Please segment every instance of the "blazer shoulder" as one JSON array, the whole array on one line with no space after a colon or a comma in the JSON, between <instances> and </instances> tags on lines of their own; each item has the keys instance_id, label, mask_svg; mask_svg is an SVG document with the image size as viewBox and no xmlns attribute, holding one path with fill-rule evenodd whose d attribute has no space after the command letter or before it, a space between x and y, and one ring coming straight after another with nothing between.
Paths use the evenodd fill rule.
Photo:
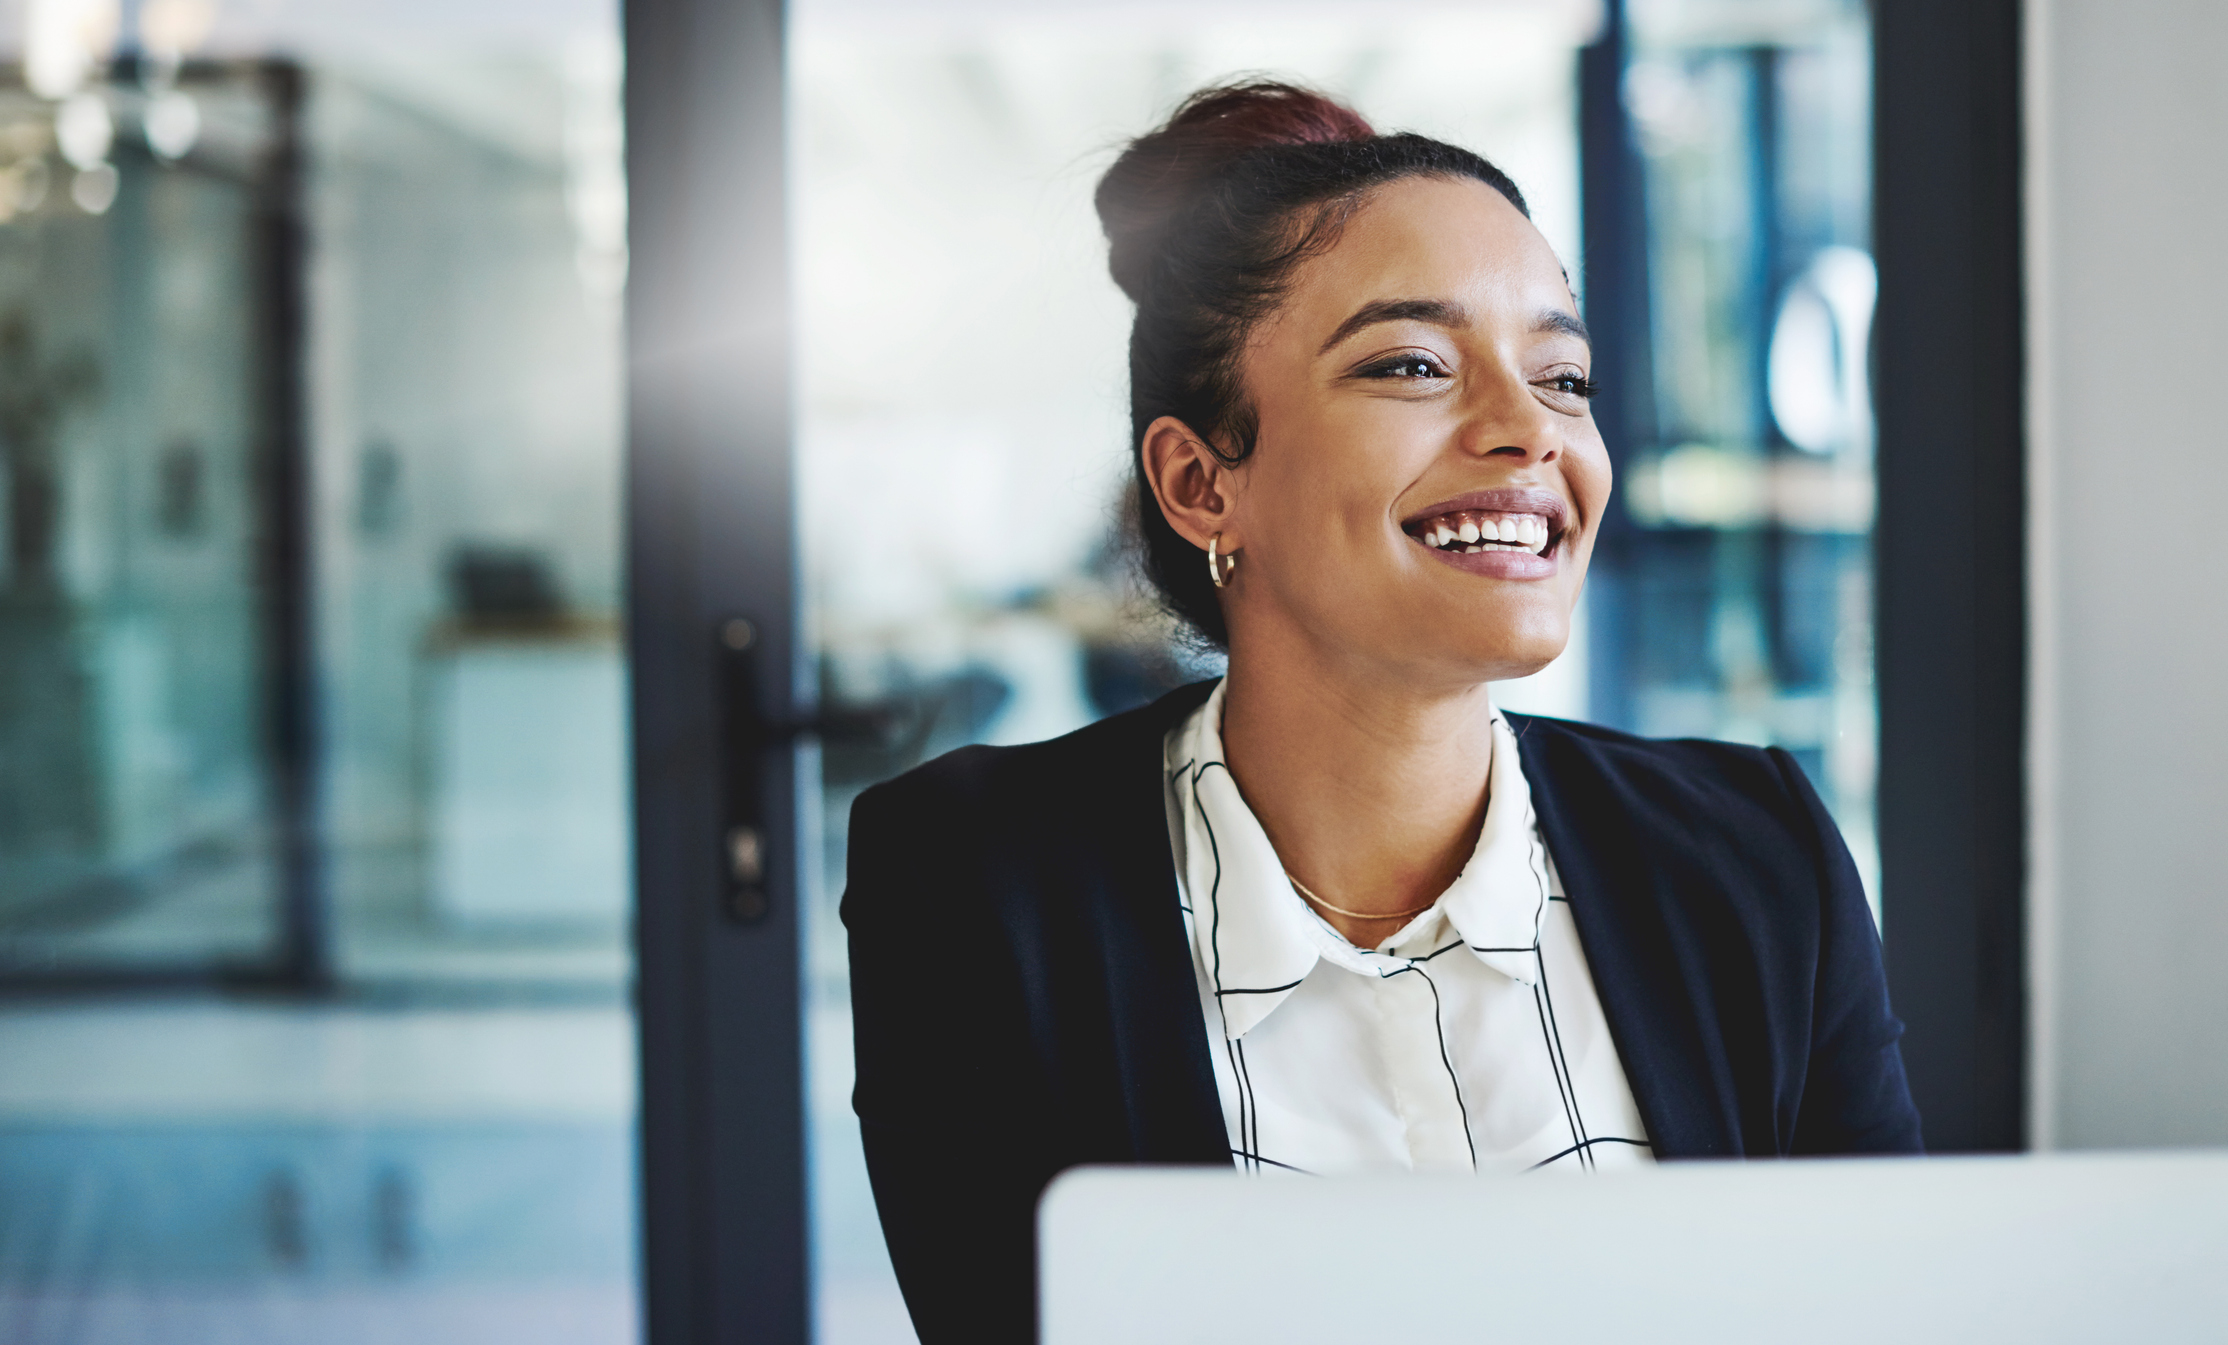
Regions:
<instances>
[{"instance_id":1,"label":"blazer shoulder","mask_svg":"<svg viewBox=\"0 0 2228 1345\"><path fill-rule=\"evenodd\" d=\"M1536 743L1576 747L1612 760L1696 766L1714 762L1762 762L1768 757L1769 748L1709 739L1647 737L1587 722L1511 712L1504 714L1521 745L1528 749Z\"/></svg>"},{"instance_id":2,"label":"blazer shoulder","mask_svg":"<svg viewBox=\"0 0 2228 1345\"><path fill-rule=\"evenodd\" d=\"M1611 805L1623 815L1656 817L1668 825L1714 832L1740 832L1766 821L1800 834L1812 830L1809 783L1791 756L1781 749L1702 739L1654 739L1582 722L1512 714L1508 716L1529 775L1575 804L1592 809Z\"/></svg>"},{"instance_id":3,"label":"blazer shoulder","mask_svg":"<svg viewBox=\"0 0 2228 1345\"><path fill-rule=\"evenodd\" d=\"M1092 807L1109 788L1121 788L1144 776L1158 777L1161 746L1167 732L1207 698L1213 682L1182 686L1153 703L1096 722L1055 739L1014 746L969 746L956 749L864 791L854 805L854 831L863 820L872 828L909 818L915 825L972 823L963 829L972 832L1005 819L1028 824L1054 813L1070 816Z\"/></svg>"}]
</instances>

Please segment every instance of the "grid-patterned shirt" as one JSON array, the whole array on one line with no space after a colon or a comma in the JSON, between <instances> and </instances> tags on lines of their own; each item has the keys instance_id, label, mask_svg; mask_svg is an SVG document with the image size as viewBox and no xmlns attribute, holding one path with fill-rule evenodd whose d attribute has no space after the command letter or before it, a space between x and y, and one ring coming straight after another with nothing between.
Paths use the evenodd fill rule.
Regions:
<instances>
[{"instance_id":1,"label":"grid-patterned shirt","mask_svg":"<svg viewBox=\"0 0 2228 1345\"><path fill-rule=\"evenodd\" d=\"M1487 812L1473 857L1437 903L1371 950L1352 946L1299 896L1224 764L1220 730L1225 689L1221 687L1165 740L1170 831L1231 1151L1245 1171L1325 1174L1374 1170L1503 1171L1549 1166L1585 1169L1652 1161L1651 1150L1595 992L1574 923L1536 824L1514 734L1495 711Z\"/></svg>"}]
</instances>

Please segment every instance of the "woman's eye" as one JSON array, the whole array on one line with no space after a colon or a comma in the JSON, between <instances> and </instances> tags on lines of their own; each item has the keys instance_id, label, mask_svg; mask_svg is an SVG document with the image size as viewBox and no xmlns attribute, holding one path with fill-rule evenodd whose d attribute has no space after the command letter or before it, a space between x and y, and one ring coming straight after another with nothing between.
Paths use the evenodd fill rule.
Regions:
<instances>
[{"instance_id":1,"label":"woman's eye","mask_svg":"<svg viewBox=\"0 0 2228 1345\"><path fill-rule=\"evenodd\" d=\"M1422 356L1407 355L1398 357L1372 365L1365 372L1369 377L1399 379L1429 379L1447 377L1446 371L1434 361Z\"/></svg>"},{"instance_id":2,"label":"woman's eye","mask_svg":"<svg viewBox=\"0 0 2228 1345\"><path fill-rule=\"evenodd\" d=\"M1598 391L1598 385L1588 377L1577 373L1562 373L1547 379L1544 385L1555 391L1587 399L1594 397Z\"/></svg>"}]
</instances>

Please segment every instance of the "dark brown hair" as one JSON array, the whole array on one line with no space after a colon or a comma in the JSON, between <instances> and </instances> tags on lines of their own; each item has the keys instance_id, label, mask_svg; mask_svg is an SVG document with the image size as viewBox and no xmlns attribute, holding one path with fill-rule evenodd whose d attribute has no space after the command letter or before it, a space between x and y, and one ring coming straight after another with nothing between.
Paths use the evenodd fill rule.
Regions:
<instances>
[{"instance_id":1,"label":"dark brown hair","mask_svg":"<svg viewBox=\"0 0 2228 1345\"><path fill-rule=\"evenodd\" d=\"M1111 275L1137 307L1130 345L1134 515L1143 570L1170 610L1213 645L1227 647L1227 633L1201 551L1172 529L1144 479L1144 430L1162 415L1175 417L1200 434L1221 461L1235 466L1255 450L1259 421L1243 395L1238 361L1249 329L1279 303L1294 266L1334 244L1342 226L1379 186L1408 177L1472 178L1491 187L1528 215L1521 192L1501 170L1470 151L1410 133L1381 136L1357 112L1321 94L1286 83L1252 80L1205 88L1187 98L1163 126L1131 142L1098 184L1095 203L1109 243Z\"/></svg>"}]
</instances>

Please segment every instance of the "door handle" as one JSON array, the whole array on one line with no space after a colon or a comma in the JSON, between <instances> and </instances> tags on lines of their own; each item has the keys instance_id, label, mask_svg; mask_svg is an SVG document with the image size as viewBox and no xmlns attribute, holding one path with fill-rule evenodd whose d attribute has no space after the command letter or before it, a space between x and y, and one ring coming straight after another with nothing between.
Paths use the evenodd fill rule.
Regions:
<instances>
[{"instance_id":1,"label":"door handle","mask_svg":"<svg viewBox=\"0 0 2228 1345\"><path fill-rule=\"evenodd\" d=\"M747 617L733 616L717 624L715 641L723 720L721 740L724 794L719 857L722 880L722 909L736 923L751 925L765 920L772 910L776 847L789 838L775 836L765 808L768 767L772 753L788 750L806 736L833 743L881 742L906 721L906 706L894 701L847 707L835 713L796 718L767 713L761 664L763 642L759 625Z\"/></svg>"},{"instance_id":2,"label":"door handle","mask_svg":"<svg viewBox=\"0 0 2228 1345\"><path fill-rule=\"evenodd\" d=\"M794 737L781 732L781 723L766 713L759 664L762 644L757 624L739 615L719 623L716 633L717 661L723 720L720 744L722 750L723 806L720 837L721 907L729 919L748 926L762 922L772 912L771 871L765 803L769 753Z\"/></svg>"}]
</instances>

